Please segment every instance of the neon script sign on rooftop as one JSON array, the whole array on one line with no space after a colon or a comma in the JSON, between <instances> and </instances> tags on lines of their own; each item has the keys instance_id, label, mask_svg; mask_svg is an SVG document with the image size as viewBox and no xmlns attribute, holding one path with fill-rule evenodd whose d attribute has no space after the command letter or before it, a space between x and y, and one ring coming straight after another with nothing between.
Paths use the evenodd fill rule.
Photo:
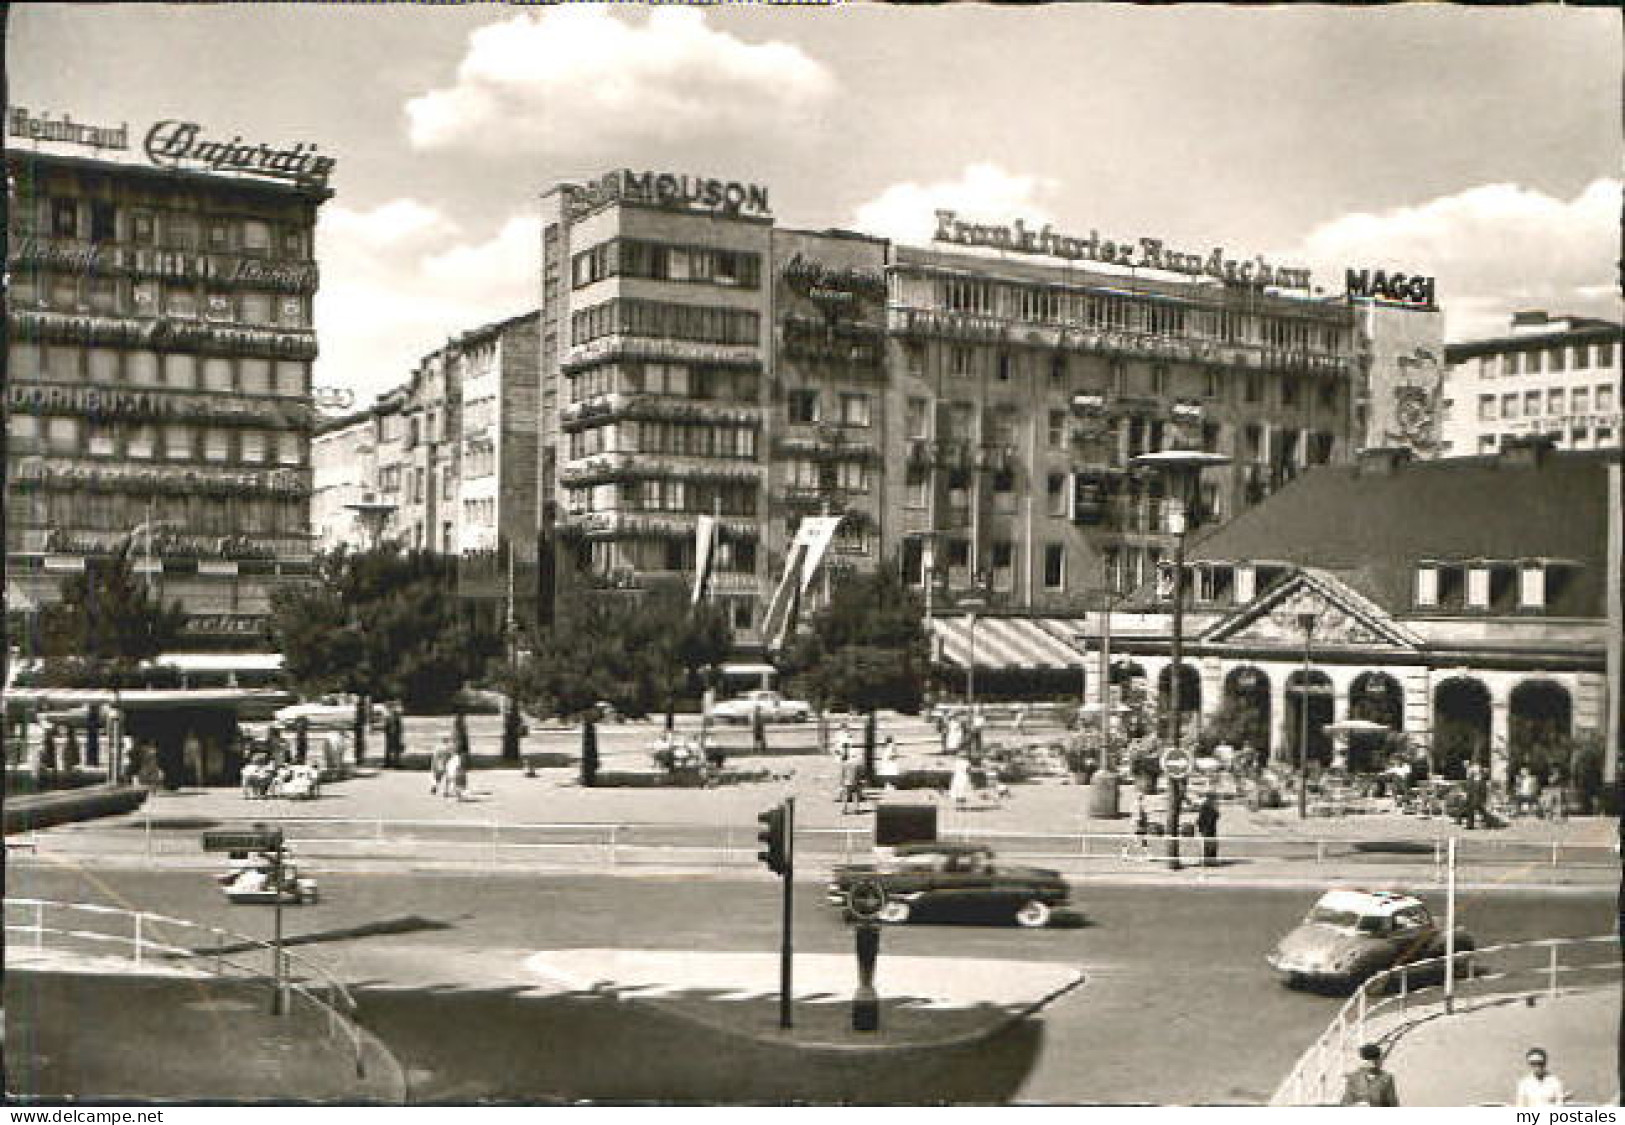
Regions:
<instances>
[{"instance_id":1,"label":"neon script sign on rooftop","mask_svg":"<svg viewBox=\"0 0 1625 1125\"><path fill-rule=\"evenodd\" d=\"M1113 240L1103 238L1093 229L1086 238L1058 234L1048 224L1034 230L1019 219L1008 225L985 225L959 221L956 211L937 210L936 241L1140 269L1151 269L1216 279L1231 284L1309 291L1311 274L1308 269L1272 265L1261 256L1244 259L1226 258L1224 248L1213 248L1208 254L1179 251L1168 247L1162 240L1146 237Z\"/></svg>"},{"instance_id":2,"label":"neon script sign on rooftop","mask_svg":"<svg viewBox=\"0 0 1625 1125\"><path fill-rule=\"evenodd\" d=\"M248 144L238 135L228 141L219 141L206 138L199 123L165 120L153 125L146 135L143 149L153 164L168 168L197 168L262 176L304 184L324 185L336 165L335 158L317 155L318 146L301 142L290 148L273 148L264 144Z\"/></svg>"}]
</instances>

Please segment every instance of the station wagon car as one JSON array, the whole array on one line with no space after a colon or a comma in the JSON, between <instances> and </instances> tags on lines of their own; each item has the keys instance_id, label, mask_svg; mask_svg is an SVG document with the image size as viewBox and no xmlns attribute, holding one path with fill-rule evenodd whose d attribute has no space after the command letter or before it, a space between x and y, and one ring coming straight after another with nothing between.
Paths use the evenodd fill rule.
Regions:
<instances>
[{"instance_id":1,"label":"station wagon car","mask_svg":"<svg viewBox=\"0 0 1625 1125\"><path fill-rule=\"evenodd\" d=\"M886 901L878 916L881 922L898 924L914 920L1013 920L1019 925L1033 929L1049 924L1057 908L1069 904L1070 886L1056 871L1037 868L998 865L991 849L978 844L918 843L898 846L892 859L872 864L843 865L836 868L826 894L829 902L851 917L847 902L850 889L859 882L877 882L886 893Z\"/></svg>"},{"instance_id":2,"label":"station wagon car","mask_svg":"<svg viewBox=\"0 0 1625 1125\"><path fill-rule=\"evenodd\" d=\"M1302 922L1279 942L1266 959L1290 986L1318 983L1352 986L1376 974L1405 964L1445 957L1446 941L1444 929L1421 900L1411 896L1385 891L1331 890L1322 895ZM1458 926L1454 945L1457 951L1472 951L1474 941ZM1457 972L1467 969L1467 958L1458 958Z\"/></svg>"}]
</instances>

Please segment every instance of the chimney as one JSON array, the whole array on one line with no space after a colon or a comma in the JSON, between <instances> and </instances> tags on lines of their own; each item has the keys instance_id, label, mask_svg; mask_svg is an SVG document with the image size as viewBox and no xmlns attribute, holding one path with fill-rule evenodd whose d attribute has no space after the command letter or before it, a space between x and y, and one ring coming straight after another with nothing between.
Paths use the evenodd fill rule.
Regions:
<instances>
[{"instance_id":1,"label":"chimney","mask_svg":"<svg viewBox=\"0 0 1625 1125\"><path fill-rule=\"evenodd\" d=\"M1412 450L1407 447L1376 447L1363 449L1358 452L1357 471L1359 476L1387 476L1392 475L1412 460Z\"/></svg>"},{"instance_id":2,"label":"chimney","mask_svg":"<svg viewBox=\"0 0 1625 1125\"><path fill-rule=\"evenodd\" d=\"M1501 464L1527 466L1538 468L1547 463L1556 445L1555 435L1545 434L1534 434L1510 438L1502 444L1498 457Z\"/></svg>"}]
</instances>

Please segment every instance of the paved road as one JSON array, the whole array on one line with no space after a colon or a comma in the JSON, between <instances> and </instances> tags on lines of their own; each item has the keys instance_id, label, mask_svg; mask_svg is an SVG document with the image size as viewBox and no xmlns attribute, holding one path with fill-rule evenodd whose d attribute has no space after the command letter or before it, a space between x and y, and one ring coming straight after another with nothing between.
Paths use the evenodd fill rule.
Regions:
<instances>
[{"instance_id":1,"label":"paved road","mask_svg":"<svg viewBox=\"0 0 1625 1125\"><path fill-rule=\"evenodd\" d=\"M1311 896L1302 891L1253 888L1098 886L1079 890L1084 925L1040 932L973 926L910 927L885 931L879 983L885 989L885 953L1046 960L1078 966L1088 975L1085 986L1046 1011L1043 1057L1017 1093L1021 1101L1176 1102L1261 1102L1341 1002L1336 997L1289 992L1273 982L1261 958L1274 939L1303 913ZM437 971L455 973L458 948L546 949L585 946L772 950L777 940L777 887L765 876L519 877L449 874L333 874L322 875L323 902L285 912L288 935L351 980L375 979L402 949L444 949ZM198 872L58 869L14 861L7 880L10 895L108 902L269 935L271 919L265 908L231 907ZM1613 894L1498 891L1463 896L1462 921L1484 943L1607 933L1615 923ZM796 887L796 937L799 949L839 953L850 948L850 935L821 900L821 887L808 883Z\"/></svg>"}]
</instances>

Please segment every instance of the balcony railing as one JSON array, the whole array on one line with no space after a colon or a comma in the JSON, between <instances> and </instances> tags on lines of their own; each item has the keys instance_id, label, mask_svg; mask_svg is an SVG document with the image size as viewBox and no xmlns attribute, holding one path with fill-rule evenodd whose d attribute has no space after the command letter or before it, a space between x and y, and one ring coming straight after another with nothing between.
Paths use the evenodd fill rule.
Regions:
<instances>
[{"instance_id":1,"label":"balcony railing","mask_svg":"<svg viewBox=\"0 0 1625 1125\"><path fill-rule=\"evenodd\" d=\"M565 430L578 430L591 423L615 420L671 421L680 423L753 425L760 423L761 411L756 405L736 402L717 402L681 397L615 392L568 404L560 410L560 420Z\"/></svg>"},{"instance_id":2,"label":"balcony railing","mask_svg":"<svg viewBox=\"0 0 1625 1125\"><path fill-rule=\"evenodd\" d=\"M559 480L566 485L583 485L618 480L643 479L678 479L754 485L762 480L763 468L758 462L663 456L640 453L615 452L597 454L568 462L559 469Z\"/></svg>"}]
</instances>

